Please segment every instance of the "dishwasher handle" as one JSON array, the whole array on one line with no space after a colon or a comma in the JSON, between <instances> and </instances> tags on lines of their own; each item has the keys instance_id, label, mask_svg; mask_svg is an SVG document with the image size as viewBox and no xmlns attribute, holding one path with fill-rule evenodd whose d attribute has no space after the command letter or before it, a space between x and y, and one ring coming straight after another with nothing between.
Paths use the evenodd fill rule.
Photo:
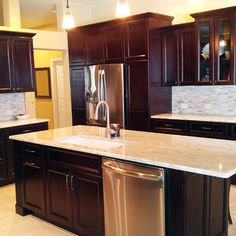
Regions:
<instances>
[{"instance_id":1,"label":"dishwasher handle","mask_svg":"<svg viewBox=\"0 0 236 236\"><path fill-rule=\"evenodd\" d=\"M163 176L162 174L160 175L149 174L127 170L117 167L113 166L108 162L104 163L103 162L102 168L107 168L113 170L115 172L123 175L132 177L137 178L149 180L154 181L161 181L163 180Z\"/></svg>"}]
</instances>

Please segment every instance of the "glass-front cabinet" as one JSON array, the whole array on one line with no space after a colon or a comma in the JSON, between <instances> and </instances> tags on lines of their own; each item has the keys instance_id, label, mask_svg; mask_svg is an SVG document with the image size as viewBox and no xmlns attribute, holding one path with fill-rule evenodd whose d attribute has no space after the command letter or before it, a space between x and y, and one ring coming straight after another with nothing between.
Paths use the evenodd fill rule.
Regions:
<instances>
[{"instance_id":1,"label":"glass-front cabinet","mask_svg":"<svg viewBox=\"0 0 236 236\"><path fill-rule=\"evenodd\" d=\"M196 78L198 84L235 84L235 57L236 17L236 7L231 7L218 10L194 14L190 15L195 18L196 42L197 55L196 72L197 73Z\"/></svg>"}]
</instances>

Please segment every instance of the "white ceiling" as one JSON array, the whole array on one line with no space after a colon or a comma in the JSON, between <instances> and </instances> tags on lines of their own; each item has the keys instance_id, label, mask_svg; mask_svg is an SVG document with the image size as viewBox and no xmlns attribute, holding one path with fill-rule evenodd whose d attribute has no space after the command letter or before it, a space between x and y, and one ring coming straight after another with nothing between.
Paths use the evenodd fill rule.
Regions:
<instances>
[{"instance_id":1,"label":"white ceiling","mask_svg":"<svg viewBox=\"0 0 236 236\"><path fill-rule=\"evenodd\" d=\"M21 23L23 28L36 28L40 26L47 25L56 25L56 16L55 12L57 3L62 3L62 2L66 3L66 0L20 0L21 16ZM69 0L69 4L71 3L75 3L93 6L107 2L111 2L111 0Z\"/></svg>"}]
</instances>

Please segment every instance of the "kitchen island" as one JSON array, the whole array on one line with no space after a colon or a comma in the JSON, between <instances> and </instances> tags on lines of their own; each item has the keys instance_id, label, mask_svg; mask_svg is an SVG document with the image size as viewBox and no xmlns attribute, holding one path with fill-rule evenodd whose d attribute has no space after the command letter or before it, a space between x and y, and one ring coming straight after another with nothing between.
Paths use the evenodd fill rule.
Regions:
<instances>
[{"instance_id":1,"label":"kitchen island","mask_svg":"<svg viewBox=\"0 0 236 236\"><path fill-rule=\"evenodd\" d=\"M122 161L129 162L144 166L152 166L165 169L165 221L166 235L184 235L188 236L211 235L227 235L228 215L228 198L229 182L228 178L236 173L236 145L235 141L209 139L192 137L121 130L121 137L109 140L105 136L105 128L82 126L64 128L19 135L10 137L14 140L16 177L16 213L23 215L31 213L81 235L104 235L102 175L101 166L103 158L117 159Z\"/></svg>"}]
</instances>

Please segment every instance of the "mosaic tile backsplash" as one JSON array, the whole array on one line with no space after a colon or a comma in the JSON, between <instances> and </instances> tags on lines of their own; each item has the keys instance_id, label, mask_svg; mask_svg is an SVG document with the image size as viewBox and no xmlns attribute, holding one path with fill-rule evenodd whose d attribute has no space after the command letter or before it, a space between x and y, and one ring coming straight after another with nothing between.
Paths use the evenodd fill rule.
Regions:
<instances>
[{"instance_id":1,"label":"mosaic tile backsplash","mask_svg":"<svg viewBox=\"0 0 236 236\"><path fill-rule=\"evenodd\" d=\"M236 86L186 86L172 87L172 113L183 113L215 115L236 115Z\"/></svg>"},{"instance_id":2,"label":"mosaic tile backsplash","mask_svg":"<svg viewBox=\"0 0 236 236\"><path fill-rule=\"evenodd\" d=\"M25 112L25 102L24 93L10 93L8 94L0 94L0 114L6 113L11 114L24 114Z\"/></svg>"}]
</instances>

